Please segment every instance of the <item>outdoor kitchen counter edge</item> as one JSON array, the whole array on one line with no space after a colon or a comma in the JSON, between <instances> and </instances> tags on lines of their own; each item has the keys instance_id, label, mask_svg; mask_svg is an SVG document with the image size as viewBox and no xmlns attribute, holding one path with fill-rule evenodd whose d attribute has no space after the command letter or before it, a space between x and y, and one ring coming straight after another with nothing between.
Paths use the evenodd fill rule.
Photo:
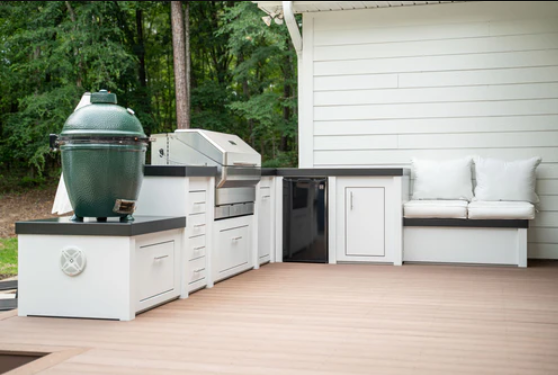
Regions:
<instances>
[{"instance_id":1,"label":"outdoor kitchen counter edge","mask_svg":"<svg viewBox=\"0 0 558 375\"><path fill-rule=\"evenodd\" d=\"M375 177L383 177L406 176L410 175L410 169L406 168L334 168L305 168L301 169L291 168L262 168L261 173L262 176L302 177L317 177L340 176L349 176L358 177L362 176Z\"/></svg>"},{"instance_id":2,"label":"outdoor kitchen counter edge","mask_svg":"<svg viewBox=\"0 0 558 375\"><path fill-rule=\"evenodd\" d=\"M20 222L16 222L16 234L21 235L27 234L36 235L82 235L87 236L91 235L98 236L134 236L182 228L186 228L186 217L168 217L146 216L134 216L134 222L119 223L118 218L109 218L107 222L96 222L96 219L88 218L81 223L71 221L71 216L64 217L35 220Z\"/></svg>"},{"instance_id":3,"label":"outdoor kitchen counter edge","mask_svg":"<svg viewBox=\"0 0 558 375\"><path fill-rule=\"evenodd\" d=\"M197 166L175 165L145 165L144 176L161 177L214 177L217 173L217 168L213 166Z\"/></svg>"}]
</instances>

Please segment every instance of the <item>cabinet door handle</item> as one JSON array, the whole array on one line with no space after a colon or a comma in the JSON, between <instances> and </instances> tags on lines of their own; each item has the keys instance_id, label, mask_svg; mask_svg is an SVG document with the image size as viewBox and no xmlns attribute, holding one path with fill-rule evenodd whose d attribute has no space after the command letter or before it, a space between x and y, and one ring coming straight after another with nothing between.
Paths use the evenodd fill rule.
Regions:
<instances>
[{"instance_id":1,"label":"cabinet door handle","mask_svg":"<svg viewBox=\"0 0 558 375\"><path fill-rule=\"evenodd\" d=\"M202 227L206 225L207 224L196 224L198 225L194 225L194 228Z\"/></svg>"},{"instance_id":2,"label":"cabinet door handle","mask_svg":"<svg viewBox=\"0 0 558 375\"><path fill-rule=\"evenodd\" d=\"M242 239L242 236L237 236L239 237L234 237L233 236L232 241L235 242L239 240Z\"/></svg>"},{"instance_id":3,"label":"cabinet door handle","mask_svg":"<svg viewBox=\"0 0 558 375\"><path fill-rule=\"evenodd\" d=\"M169 255L162 255L164 256L160 256L154 257L154 261L159 261L161 260L169 257Z\"/></svg>"},{"instance_id":4,"label":"cabinet door handle","mask_svg":"<svg viewBox=\"0 0 558 375\"><path fill-rule=\"evenodd\" d=\"M263 199L268 198L270 198L269 194L268 196L264 196L262 197Z\"/></svg>"},{"instance_id":5,"label":"cabinet door handle","mask_svg":"<svg viewBox=\"0 0 558 375\"><path fill-rule=\"evenodd\" d=\"M350 210L353 210L353 192L350 192Z\"/></svg>"},{"instance_id":6,"label":"cabinet door handle","mask_svg":"<svg viewBox=\"0 0 558 375\"><path fill-rule=\"evenodd\" d=\"M192 204L197 205L201 205L206 203L204 202L195 202Z\"/></svg>"},{"instance_id":7,"label":"cabinet door handle","mask_svg":"<svg viewBox=\"0 0 558 375\"><path fill-rule=\"evenodd\" d=\"M193 249L193 250L197 252L198 251L206 247L204 246L199 246L201 247L197 247Z\"/></svg>"},{"instance_id":8,"label":"cabinet door handle","mask_svg":"<svg viewBox=\"0 0 558 375\"><path fill-rule=\"evenodd\" d=\"M205 270L205 268L198 268L200 269L196 269L195 268L194 273L198 273Z\"/></svg>"}]
</instances>

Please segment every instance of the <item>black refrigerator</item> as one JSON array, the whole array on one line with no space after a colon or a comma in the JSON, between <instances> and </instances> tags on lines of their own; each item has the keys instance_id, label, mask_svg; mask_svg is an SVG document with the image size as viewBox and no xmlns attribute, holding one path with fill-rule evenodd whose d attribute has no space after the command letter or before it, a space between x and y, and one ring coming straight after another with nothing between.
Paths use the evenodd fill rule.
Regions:
<instances>
[{"instance_id":1,"label":"black refrigerator","mask_svg":"<svg viewBox=\"0 0 558 375\"><path fill-rule=\"evenodd\" d=\"M283 178L283 262L303 262L328 263L327 224L327 178Z\"/></svg>"}]
</instances>

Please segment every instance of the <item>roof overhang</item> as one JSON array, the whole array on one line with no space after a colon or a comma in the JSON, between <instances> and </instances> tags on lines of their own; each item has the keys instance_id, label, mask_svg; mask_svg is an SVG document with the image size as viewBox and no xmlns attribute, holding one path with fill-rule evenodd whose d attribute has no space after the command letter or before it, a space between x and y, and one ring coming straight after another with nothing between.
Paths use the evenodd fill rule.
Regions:
<instances>
[{"instance_id":1,"label":"roof overhang","mask_svg":"<svg viewBox=\"0 0 558 375\"><path fill-rule=\"evenodd\" d=\"M318 12L329 11L367 9L385 8L407 6L418 6L445 3L464 2L462 1L293 1L292 9L294 13ZM277 13L283 10L282 1L252 1L258 4L258 7L267 13Z\"/></svg>"}]
</instances>

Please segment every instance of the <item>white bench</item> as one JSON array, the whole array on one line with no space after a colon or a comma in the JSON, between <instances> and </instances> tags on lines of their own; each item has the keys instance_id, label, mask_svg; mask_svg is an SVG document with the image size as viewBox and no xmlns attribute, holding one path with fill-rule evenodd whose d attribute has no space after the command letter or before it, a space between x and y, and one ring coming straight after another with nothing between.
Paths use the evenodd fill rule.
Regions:
<instances>
[{"instance_id":1,"label":"white bench","mask_svg":"<svg viewBox=\"0 0 558 375\"><path fill-rule=\"evenodd\" d=\"M411 200L404 204L403 262L429 262L482 264L527 266L527 230L530 219L534 219L535 209L532 204L525 202L511 202L501 201L479 202L432 200Z\"/></svg>"}]
</instances>

